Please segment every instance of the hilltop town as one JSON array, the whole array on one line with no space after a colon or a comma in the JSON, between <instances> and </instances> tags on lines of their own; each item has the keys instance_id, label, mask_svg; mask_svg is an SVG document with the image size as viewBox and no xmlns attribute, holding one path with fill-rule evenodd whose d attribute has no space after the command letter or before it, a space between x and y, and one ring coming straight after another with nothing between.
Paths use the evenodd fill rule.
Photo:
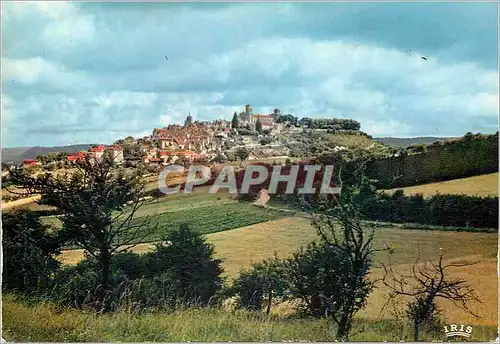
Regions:
<instances>
[{"instance_id":1,"label":"hilltop town","mask_svg":"<svg viewBox=\"0 0 500 344\"><path fill-rule=\"evenodd\" d=\"M299 119L289 114L285 115L277 108L270 114L254 114L251 105L245 105L241 112L235 111L231 121L220 119L212 121L197 121L188 113L183 125L173 124L160 128L153 128L150 135L137 138L131 136L118 140L112 145L95 145L86 150L67 154L63 152L53 153L33 159L25 159L21 164L26 167L41 165L56 168L61 165L67 164L88 158L94 161L99 161L105 152L110 152L116 163L132 167L142 163L154 168L173 163L214 162L223 162L241 160L258 160L281 159L292 156L297 157L308 155L307 152L296 150L300 145L301 138L305 133L324 132L346 132L368 136L359 131L360 123L349 119L315 119L305 118ZM335 149L346 149L346 147L336 146Z\"/></svg>"}]
</instances>

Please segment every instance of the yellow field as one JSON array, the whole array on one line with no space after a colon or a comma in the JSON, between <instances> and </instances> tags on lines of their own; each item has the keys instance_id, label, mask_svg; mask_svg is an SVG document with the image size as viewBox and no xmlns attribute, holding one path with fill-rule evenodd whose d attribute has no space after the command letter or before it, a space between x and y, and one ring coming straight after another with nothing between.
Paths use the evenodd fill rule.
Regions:
<instances>
[{"instance_id":1,"label":"yellow field","mask_svg":"<svg viewBox=\"0 0 500 344\"><path fill-rule=\"evenodd\" d=\"M498 196L498 185L499 173L493 173L484 175L476 176L471 177L421 185L403 188L406 195L413 195L419 193L426 197L434 195L438 193L441 194L462 194L472 196L479 196L483 197ZM388 192L392 192L396 189L388 190Z\"/></svg>"},{"instance_id":2,"label":"yellow field","mask_svg":"<svg viewBox=\"0 0 500 344\"><path fill-rule=\"evenodd\" d=\"M498 234L484 233L411 230L391 228L377 228L374 243L379 249L389 243L396 251L390 256L398 271L407 271L419 254L424 259L436 259L440 251L444 253L445 260L480 261L471 267L456 270L453 275L466 278L475 288L483 304L471 306L482 318L476 319L447 303L442 304L447 320L472 324L497 325L497 302L498 280L496 270L496 262ZM317 238L315 231L307 218L288 218L258 224L242 228L207 235L207 240L215 245L216 256L224 260L223 265L227 278L235 277L240 269L272 256L274 252L283 257L297 250L302 246ZM380 311L385 302L387 291L380 287L371 295L368 307L359 314L363 317L376 318L381 316ZM82 258L83 250L64 251L62 261L69 264L78 262ZM135 247L133 251L140 253L153 249L153 244L142 244ZM375 262L388 262L388 254L380 253L375 256ZM373 278L381 277L381 268L374 268ZM381 315L387 317L388 313Z\"/></svg>"}]
</instances>

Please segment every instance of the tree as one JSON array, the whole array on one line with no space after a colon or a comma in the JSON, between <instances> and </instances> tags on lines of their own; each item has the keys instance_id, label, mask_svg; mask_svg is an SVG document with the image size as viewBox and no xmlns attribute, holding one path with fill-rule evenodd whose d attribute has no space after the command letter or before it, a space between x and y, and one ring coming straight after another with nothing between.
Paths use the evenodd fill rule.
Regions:
<instances>
[{"instance_id":1,"label":"tree","mask_svg":"<svg viewBox=\"0 0 500 344\"><path fill-rule=\"evenodd\" d=\"M288 291L292 297L300 299L305 306L304 310L308 315L317 317L328 316L335 312L338 312L338 303L343 299L344 284L349 283L350 269L349 262L346 255L337 247L322 242L320 243L312 243L295 254L290 258L286 260L285 267L286 278L288 285Z\"/></svg>"},{"instance_id":2,"label":"tree","mask_svg":"<svg viewBox=\"0 0 500 344\"><path fill-rule=\"evenodd\" d=\"M13 209L12 211L3 213L2 218L2 232L4 264L3 265L2 288L24 292L29 292L40 291L40 288L48 286L51 273L57 270L60 264L53 256L60 253L60 242L55 234L53 235L48 232L48 227L41 224L39 217L36 213L23 209Z\"/></svg>"},{"instance_id":3,"label":"tree","mask_svg":"<svg viewBox=\"0 0 500 344\"><path fill-rule=\"evenodd\" d=\"M168 233L164 238L162 243L157 244L154 252L148 254L149 258L147 264L149 274L145 277L150 277L163 275L172 295L176 300L186 303L197 302L195 303L207 304L210 300L222 286L222 280L220 276L223 271L220 265L222 261L213 257L214 253L214 248L212 244L207 243L201 234L190 230L188 224L181 224L179 228Z\"/></svg>"},{"instance_id":4,"label":"tree","mask_svg":"<svg viewBox=\"0 0 500 344\"><path fill-rule=\"evenodd\" d=\"M255 124L255 130L260 134L261 134L263 129L262 128L262 124L260 120L261 119L257 119L256 123Z\"/></svg>"},{"instance_id":5,"label":"tree","mask_svg":"<svg viewBox=\"0 0 500 344\"><path fill-rule=\"evenodd\" d=\"M311 128L313 122L311 118L310 118L305 117L300 120L300 124L303 126L306 126L307 128Z\"/></svg>"},{"instance_id":6,"label":"tree","mask_svg":"<svg viewBox=\"0 0 500 344\"><path fill-rule=\"evenodd\" d=\"M272 259L260 263L254 264L251 270L246 271L242 271L238 277L234 282L232 288L232 292L237 295L237 307L244 308L252 310L260 311L266 302L266 315L270 314L273 298L283 296L286 283L282 275L283 269L283 264L276 256Z\"/></svg>"},{"instance_id":7,"label":"tree","mask_svg":"<svg viewBox=\"0 0 500 344\"><path fill-rule=\"evenodd\" d=\"M419 339L421 327L427 325L433 325L433 321L438 311L436 303L436 299L443 299L448 300L456 306L477 317L468 307L468 303L472 301L480 302L472 287L470 287L464 279L458 278L453 278L449 276L449 269L469 266L475 263L449 264L443 264L443 256L441 253L437 263L431 261L422 266L418 266L418 259L412 267L412 275L409 276L399 275L394 272L390 264L388 266L383 265L385 273L383 278L383 282L391 291L387 304L394 300L399 296L409 296L414 298L408 304L407 314L413 323L414 331L414 340L416 343Z\"/></svg>"},{"instance_id":8,"label":"tree","mask_svg":"<svg viewBox=\"0 0 500 344\"><path fill-rule=\"evenodd\" d=\"M313 224L319 234L325 248L337 252L339 267L330 264L331 270L327 270L325 278L336 279L328 273L336 274L341 268L341 282L337 284L339 289L327 297L328 316L332 318L337 326L336 338L340 340L348 340L353 318L356 313L366 305L367 299L373 288L373 283L367 277L372 264L372 256L376 250L372 247L374 231L366 232L361 224L360 214L353 200L353 192L349 191L347 187L343 187L342 194L342 202L339 202L335 196L329 197L323 201L321 207L326 210L322 215L313 215Z\"/></svg>"},{"instance_id":9,"label":"tree","mask_svg":"<svg viewBox=\"0 0 500 344\"><path fill-rule=\"evenodd\" d=\"M113 255L133 246L140 242L154 227L150 225L148 216L138 219L134 219L137 211L145 201L139 201L143 194L143 183L140 179L143 173L140 169L128 174L121 168L116 168L111 154L104 153L102 161L98 162L87 159L76 164L77 170L72 173L57 174L45 173L39 176L31 176L20 169L13 171L10 175L13 184L25 190L31 194L39 194L41 198L39 203L55 207L62 214L61 219L63 225L60 234L65 243L77 245L83 248L99 262L100 283L96 306L102 311L107 311L106 295L109 291L110 269L111 259Z\"/></svg>"},{"instance_id":10,"label":"tree","mask_svg":"<svg viewBox=\"0 0 500 344\"><path fill-rule=\"evenodd\" d=\"M248 156L249 152L245 147L240 147L236 150L235 154L238 159L242 161Z\"/></svg>"},{"instance_id":11,"label":"tree","mask_svg":"<svg viewBox=\"0 0 500 344\"><path fill-rule=\"evenodd\" d=\"M233 116L231 125L232 129L238 129L239 125L238 118L236 111L235 111Z\"/></svg>"}]
</instances>

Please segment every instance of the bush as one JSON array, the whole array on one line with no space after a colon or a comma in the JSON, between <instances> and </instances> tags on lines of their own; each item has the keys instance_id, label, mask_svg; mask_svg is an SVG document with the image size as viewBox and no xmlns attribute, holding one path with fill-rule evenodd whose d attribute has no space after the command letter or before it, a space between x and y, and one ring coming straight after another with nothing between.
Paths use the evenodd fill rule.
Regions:
<instances>
[{"instance_id":1,"label":"bush","mask_svg":"<svg viewBox=\"0 0 500 344\"><path fill-rule=\"evenodd\" d=\"M155 251L150 253L146 254L148 272L147 277L163 275L170 285L170 292L172 297L184 303L189 303L194 302L203 304L207 304L210 300L222 287L222 280L220 276L223 271L220 265L222 261L218 259L213 259L214 250L213 245L206 243L201 234L191 231L187 225L183 224L179 229L169 232L164 239L164 243L157 244Z\"/></svg>"},{"instance_id":2,"label":"bush","mask_svg":"<svg viewBox=\"0 0 500 344\"><path fill-rule=\"evenodd\" d=\"M235 280L231 289L232 294L237 295L237 307L257 311L261 310L265 301L267 304L267 313L269 315L273 299L284 295L285 287L286 283L282 275L282 262L275 258L274 259L255 264L251 270L242 271L236 280Z\"/></svg>"},{"instance_id":3,"label":"bush","mask_svg":"<svg viewBox=\"0 0 500 344\"><path fill-rule=\"evenodd\" d=\"M56 272L59 267L59 262L52 257L60 253L60 242L56 236L51 234L47 231L49 227L41 224L39 216L35 213L24 209L15 209L2 215L2 232L4 264L3 265L2 288L6 290L14 290L27 293L34 292L39 292L51 284L51 276Z\"/></svg>"},{"instance_id":4,"label":"bush","mask_svg":"<svg viewBox=\"0 0 500 344\"><path fill-rule=\"evenodd\" d=\"M313 243L294 255L286 261L285 271L289 289L291 296L300 299L302 303L300 310L308 315L319 317L328 315L337 312L344 297L344 292L347 286L351 285L351 280L356 277L350 273L351 265L348 256L338 247L329 245L325 243L317 244ZM362 288L355 291L360 302L364 302L369 291Z\"/></svg>"}]
</instances>

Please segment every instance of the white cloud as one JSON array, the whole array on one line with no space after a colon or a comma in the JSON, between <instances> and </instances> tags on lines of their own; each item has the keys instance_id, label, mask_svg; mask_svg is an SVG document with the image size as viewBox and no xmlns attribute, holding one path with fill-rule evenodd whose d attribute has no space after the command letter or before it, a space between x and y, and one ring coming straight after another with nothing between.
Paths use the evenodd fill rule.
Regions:
<instances>
[{"instance_id":1,"label":"white cloud","mask_svg":"<svg viewBox=\"0 0 500 344\"><path fill-rule=\"evenodd\" d=\"M256 112L265 112L277 107L298 117L313 116L349 117L361 121L362 129L373 135L395 135L432 134L439 129L455 136L470 130L491 130L498 114L498 73L472 60L447 59L445 54L431 54L421 47L410 52L407 47L388 44L384 37L365 40L331 29L331 18L358 17L347 8L333 11L329 22L314 5L314 13L309 10L305 21L300 20L305 7L294 4L234 4L211 8L201 6L133 7L123 4L89 7L82 3L2 3L2 27L7 33L2 60L4 95L8 97L9 120L4 125L8 144L24 143L26 130L37 133L35 140L85 142L89 139L113 141L120 137L147 132L155 126L182 123L189 111L197 119L231 118L233 112L250 102ZM306 26L285 27L295 21ZM324 8L337 8L332 3Z\"/></svg>"},{"instance_id":2,"label":"white cloud","mask_svg":"<svg viewBox=\"0 0 500 344\"><path fill-rule=\"evenodd\" d=\"M85 72L67 70L65 66L47 61L40 57L35 57L28 59L18 59L2 58L2 79L8 82L19 83L29 85L34 85L39 83L41 87L52 87L59 90L76 91L78 92L84 89L90 88L95 85L93 81L88 78Z\"/></svg>"}]
</instances>

